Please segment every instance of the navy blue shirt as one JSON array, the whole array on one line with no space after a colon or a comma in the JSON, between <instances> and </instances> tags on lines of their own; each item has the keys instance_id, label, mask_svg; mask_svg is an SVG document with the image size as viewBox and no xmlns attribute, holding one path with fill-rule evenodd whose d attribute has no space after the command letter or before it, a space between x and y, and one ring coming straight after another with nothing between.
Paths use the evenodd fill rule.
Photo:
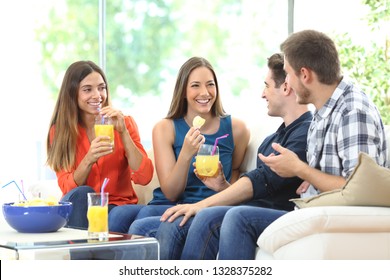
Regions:
<instances>
[{"instance_id":1,"label":"navy blue shirt","mask_svg":"<svg viewBox=\"0 0 390 280\"><path fill-rule=\"evenodd\" d=\"M242 175L249 178L252 182L254 195L253 200L246 204L276 209L289 211L293 210L294 204L288 200L297 197L296 190L303 181L298 177L282 178L275 173L257 157L257 168ZM276 132L266 138L262 143L258 149L258 153L261 153L266 156L272 153L279 154L272 148L271 144L275 142L297 154L300 159L306 162L307 136L308 130L313 117L312 112L306 112L286 128L284 123L280 126Z\"/></svg>"}]
</instances>

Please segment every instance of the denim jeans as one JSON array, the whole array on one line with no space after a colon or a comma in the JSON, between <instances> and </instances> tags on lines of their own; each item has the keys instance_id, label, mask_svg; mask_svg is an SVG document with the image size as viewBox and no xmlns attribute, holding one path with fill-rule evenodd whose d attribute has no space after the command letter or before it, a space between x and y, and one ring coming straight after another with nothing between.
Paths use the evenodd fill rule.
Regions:
<instances>
[{"instance_id":1,"label":"denim jeans","mask_svg":"<svg viewBox=\"0 0 390 280\"><path fill-rule=\"evenodd\" d=\"M94 189L88 186L80 186L73 189L63 196L61 200L62 201L72 202L72 211L70 215L68 220L67 227L71 227L83 229L88 229L88 221L87 216L88 204L87 193L95 192ZM117 206L109 203L109 216L108 218L109 230L114 232L127 233L130 225L133 221L142 207L145 207L142 205L125 205Z\"/></svg>"},{"instance_id":2,"label":"denim jeans","mask_svg":"<svg viewBox=\"0 0 390 280\"><path fill-rule=\"evenodd\" d=\"M219 252L218 259L223 260L237 260L254 259L257 245L257 239L267 226L268 226L274 221L283 215L287 213L287 211L259 207L247 206L235 206L226 213L220 231Z\"/></svg>"},{"instance_id":3,"label":"denim jeans","mask_svg":"<svg viewBox=\"0 0 390 280\"><path fill-rule=\"evenodd\" d=\"M196 216L192 218L182 227L179 226L182 216L171 223L167 222L161 223L158 229L156 236L160 244L160 259L178 259L189 260L196 259L200 260L213 259L232 259L254 259L256 250L258 237L267 226L275 220L286 213L286 211L250 206L219 206L202 209Z\"/></svg>"},{"instance_id":4,"label":"denim jeans","mask_svg":"<svg viewBox=\"0 0 390 280\"><path fill-rule=\"evenodd\" d=\"M127 204L129 205L124 205L116 206L111 209L109 213L108 220L108 224L110 232L128 233L129 228L130 226L136 218L139 212L145 207L144 205L132 204Z\"/></svg>"},{"instance_id":5,"label":"denim jeans","mask_svg":"<svg viewBox=\"0 0 390 280\"><path fill-rule=\"evenodd\" d=\"M137 215L133 223L128 228L128 233L138 235L151 237L155 237L158 229L161 223L160 220L161 215L165 212L166 208L167 209L173 206L171 205L147 205L142 208Z\"/></svg>"},{"instance_id":6,"label":"denim jeans","mask_svg":"<svg viewBox=\"0 0 390 280\"><path fill-rule=\"evenodd\" d=\"M61 201L68 202L72 202L72 210L68 220L67 227L71 227L83 229L88 229L88 223L87 216L88 204L87 193L91 193L95 192L94 189L88 186L80 186L73 189L64 195L61 199Z\"/></svg>"},{"instance_id":7,"label":"denim jeans","mask_svg":"<svg viewBox=\"0 0 390 280\"><path fill-rule=\"evenodd\" d=\"M179 217L173 223L167 222L161 223L156 236L160 244L160 259L181 259L185 260L196 259L216 259L219 245L219 232L225 213L232 207L228 206L219 206L202 209L196 216L189 219L184 226L180 227L179 225L183 217Z\"/></svg>"}]
</instances>

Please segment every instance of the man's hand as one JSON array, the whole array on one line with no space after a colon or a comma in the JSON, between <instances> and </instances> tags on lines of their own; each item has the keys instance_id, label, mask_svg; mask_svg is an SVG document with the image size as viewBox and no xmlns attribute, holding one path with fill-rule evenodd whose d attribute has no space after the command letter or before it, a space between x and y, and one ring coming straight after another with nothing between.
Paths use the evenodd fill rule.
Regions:
<instances>
[{"instance_id":1,"label":"man's hand","mask_svg":"<svg viewBox=\"0 0 390 280\"><path fill-rule=\"evenodd\" d=\"M299 196L300 195L306 192L310 185L310 183L306 181L303 181L299 187L297 188L296 192Z\"/></svg>"},{"instance_id":2,"label":"man's hand","mask_svg":"<svg viewBox=\"0 0 390 280\"><path fill-rule=\"evenodd\" d=\"M163 222L167 221L168 222L172 222L177 218L181 216L184 216L179 226L183 226L191 217L196 215L203 207L199 206L197 202L193 204L179 204L168 209L163 213L160 220Z\"/></svg>"},{"instance_id":3,"label":"man's hand","mask_svg":"<svg viewBox=\"0 0 390 280\"><path fill-rule=\"evenodd\" d=\"M277 174L282 177L291 177L298 176L297 174L300 168L302 168L304 163L300 160L296 154L288 149L283 147L276 143L272 144L273 149L279 153L278 155L273 154L273 153L268 156L264 156L263 154L258 154L259 158Z\"/></svg>"}]
</instances>

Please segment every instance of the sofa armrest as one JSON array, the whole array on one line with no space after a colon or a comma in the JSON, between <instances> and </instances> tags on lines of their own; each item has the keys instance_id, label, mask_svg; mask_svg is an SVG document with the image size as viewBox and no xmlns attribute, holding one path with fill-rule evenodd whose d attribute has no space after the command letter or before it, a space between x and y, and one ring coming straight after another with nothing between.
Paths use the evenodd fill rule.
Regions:
<instances>
[{"instance_id":1,"label":"sofa armrest","mask_svg":"<svg viewBox=\"0 0 390 280\"><path fill-rule=\"evenodd\" d=\"M142 204L145 205L152 199L153 195L153 190L159 187L159 182L157 174L155 167L154 154L152 149L151 149L147 151L147 156L151 159L154 167L153 177L151 181L146 185L145 186L137 184L133 184L133 187L137 195L138 199L138 204Z\"/></svg>"},{"instance_id":2,"label":"sofa armrest","mask_svg":"<svg viewBox=\"0 0 390 280\"><path fill-rule=\"evenodd\" d=\"M268 254L272 254L284 246L298 240L303 239L312 235L328 233L390 233L390 208L386 207L370 207L348 206L325 206L323 207L313 207L296 210L288 213L278 219L265 229L258 239L257 243L261 250L265 250Z\"/></svg>"}]
</instances>

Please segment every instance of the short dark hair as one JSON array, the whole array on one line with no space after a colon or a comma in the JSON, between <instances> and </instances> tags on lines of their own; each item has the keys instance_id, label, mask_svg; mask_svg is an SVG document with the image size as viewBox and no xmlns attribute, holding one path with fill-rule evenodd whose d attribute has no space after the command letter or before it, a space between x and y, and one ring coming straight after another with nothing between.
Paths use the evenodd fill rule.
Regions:
<instances>
[{"instance_id":1,"label":"short dark hair","mask_svg":"<svg viewBox=\"0 0 390 280\"><path fill-rule=\"evenodd\" d=\"M281 50L284 54L286 59L294 70L298 76L300 72L300 69L304 67L310 69L316 73L320 82L324 84L332 84L339 81L341 77L340 63L337 49L332 39L323 33L313 30L305 30L291 34L281 45Z\"/></svg>"},{"instance_id":2,"label":"short dark hair","mask_svg":"<svg viewBox=\"0 0 390 280\"><path fill-rule=\"evenodd\" d=\"M268 60L268 68L271 70L272 74L272 78L275 82L275 87L278 88L285 82L286 77L286 73L284 69L284 58L282 53L276 53L269 57Z\"/></svg>"}]
</instances>

